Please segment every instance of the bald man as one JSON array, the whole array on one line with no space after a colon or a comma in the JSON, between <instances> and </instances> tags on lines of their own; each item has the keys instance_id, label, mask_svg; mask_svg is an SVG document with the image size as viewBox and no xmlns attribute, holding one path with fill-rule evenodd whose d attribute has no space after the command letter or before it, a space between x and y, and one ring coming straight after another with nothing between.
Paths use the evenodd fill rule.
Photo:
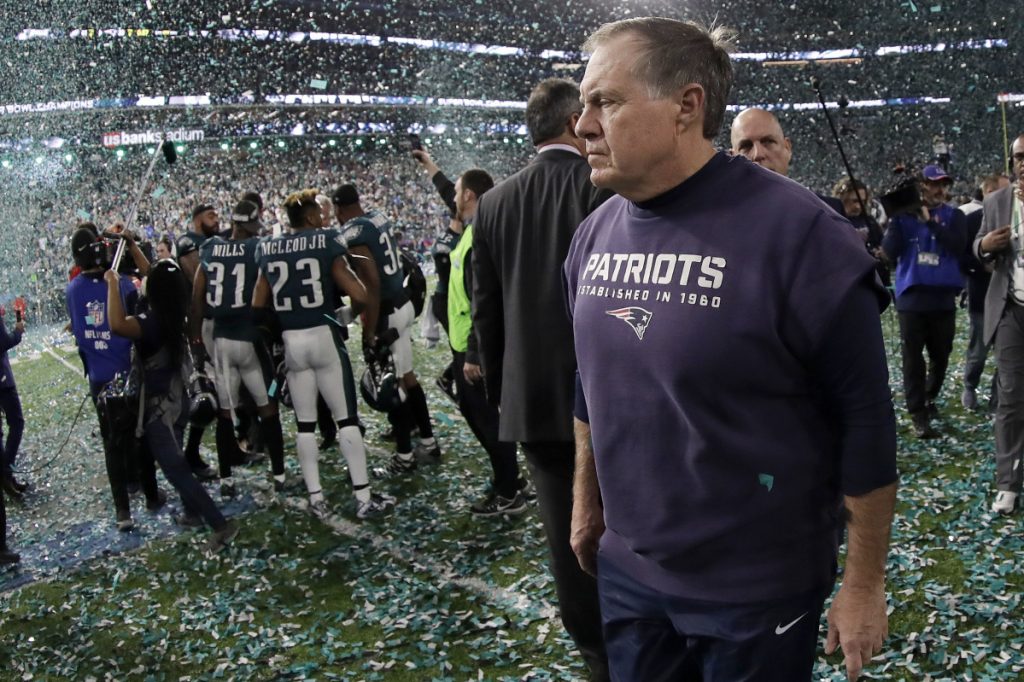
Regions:
<instances>
[{"instance_id":1,"label":"bald man","mask_svg":"<svg viewBox=\"0 0 1024 682\"><path fill-rule=\"evenodd\" d=\"M749 108L740 112L733 121L731 128L731 145L733 154L741 155L769 170L788 177L790 164L792 157L792 142L784 133L778 120L771 112L758 108ZM833 197L829 197L819 194L819 198L841 215L845 217L841 201Z\"/></svg>"}]
</instances>

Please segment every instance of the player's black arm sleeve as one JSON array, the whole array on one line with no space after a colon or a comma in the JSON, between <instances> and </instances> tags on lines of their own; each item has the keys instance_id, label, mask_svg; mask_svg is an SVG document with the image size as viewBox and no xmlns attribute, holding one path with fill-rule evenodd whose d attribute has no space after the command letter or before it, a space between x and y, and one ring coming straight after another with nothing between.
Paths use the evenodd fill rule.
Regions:
<instances>
[{"instance_id":1,"label":"player's black arm sleeve","mask_svg":"<svg viewBox=\"0 0 1024 682\"><path fill-rule=\"evenodd\" d=\"M445 204L448 208L452 217L456 215L455 192L455 185L440 169L431 179L440 196Z\"/></svg>"}]
</instances>

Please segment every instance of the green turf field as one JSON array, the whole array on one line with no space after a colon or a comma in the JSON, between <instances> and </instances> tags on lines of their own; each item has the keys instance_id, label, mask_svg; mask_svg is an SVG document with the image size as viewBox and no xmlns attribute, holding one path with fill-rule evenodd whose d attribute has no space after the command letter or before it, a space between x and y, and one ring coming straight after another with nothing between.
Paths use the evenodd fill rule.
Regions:
<instances>
[{"instance_id":1,"label":"green turf field","mask_svg":"<svg viewBox=\"0 0 1024 682\"><path fill-rule=\"evenodd\" d=\"M406 482L382 485L400 500L392 517L369 523L355 522L343 459L335 449L321 459L321 472L334 515L323 522L306 513L301 483L282 496L272 492L264 466L242 471L241 498L226 507L243 524L239 537L227 551L211 559L201 551L206 532L178 532L166 510L149 516L140 497L132 502L137 528L127 536L116 531L94 414L89 403L74 422L87 388L80 374L47 353L22 352L14 366L28 421L20 468L39 470L22 476L35 485L23 503L8 503L11 545L23 554L23 566L0 573L0 680L63 680L336 679L349 680L581 680L583 663L573 654L557 618L537 510L513 519L473 519L467 510L487 482L487 459L450 403L431 383L447 361L447 350L417 345L417 369L426 387L445 456L442 466L422 468ZM966 320L962 318L942 404L941 440L915 441L902 410L894 316L884 317L900 428L901 491L889 571L892 633L885 652L868 669L872 680L1024 680L1024 636L1019 625L1024 553L1019 517L995 518L988 510L993 487L992 436L988 415L965 413L958 402ZM385 421L364 408L371 465L383 463L391 450L379 437ZM840 656L820 659L815 679L844 680ZM294 430L290 415L284 420L290 479L300 481L292 449ZM72 350L57 352L72 367L81 366Z\"/></svg>"}]
</instances>

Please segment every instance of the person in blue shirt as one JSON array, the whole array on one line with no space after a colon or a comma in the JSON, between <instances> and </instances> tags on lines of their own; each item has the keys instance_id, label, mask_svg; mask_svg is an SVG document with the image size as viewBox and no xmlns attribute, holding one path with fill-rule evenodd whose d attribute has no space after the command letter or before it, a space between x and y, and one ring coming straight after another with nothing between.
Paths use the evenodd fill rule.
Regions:
<instances>
[{"instance_id":1,"label":"person in blue shirt","mask_svg":"<svg viewBox=\"0 0 1024 682\"><path fill-rule=\"evenodd\" d=\"M103 280L103 273L110 266L107 247L96 235L95 228L88 224L81 224L72 235L71 244L73 260L83 270L66 286L66 301L72 329L89 383L90 394L98 415L107 472L113 498L118 529L126 532L135 526L131 513L128 484L137 470L150 512L159 509L167 499L157 486L152 458L142 453L133 435L135 428L134 415L136 406L127 404L125 397L100 398L105 388L119 375L126 377L131 369L131 340L112 334L107 310L107 285ZM135 313L138 297L136 289L129 278L120 280L119 290L123 307L131 313Z\"/></svg>"},{"instance_id":2,"label":"person in blue shirt","mask_svg":"<svg viewBox=\"0 0 1024 682\"><path fill-rule=\"evenodd\" d=\"M584 139L593 184L617 193L586 218L575 233L563 270L578 366L575 475L571 542L582 567L596 575L610 669L613 681L809 681L814 671L821 611L836 579L840 510L845 503L849 539L842 583L829 608L826 654L842 647L849 679L854 680L887 638L885 567L897 486L895 422L878 311L889 301L860 238L847 222L805 188L744 158L716 151L713 142L722 125L732 78L730 32L669 19L639 18L606 24L589 37L583 51L591 54L580 88L584 109L574 129Z\"/></svg>"},{"instance_id":3,"label":"person in blue shirt","mask_svg":"<svg viewBox=\"0 0 1024 682\"><path fill-rule=\"evenodd\" d=\"M940 166L928 165L923 169L920 181L921 205L917 212L890 216L882 245L886 258L896 263L895 278L896 309L898 313L901 337L903 382L907 411L911 418L915 435L920 438L930 438L937 435L932 423L939 417L937 402L945 377L955 335L956 306L959 293L964 288L964 277L961 270L967 247L967 220L962 212L946 203L952 180Z\"/></svg>"}]
</instances>

